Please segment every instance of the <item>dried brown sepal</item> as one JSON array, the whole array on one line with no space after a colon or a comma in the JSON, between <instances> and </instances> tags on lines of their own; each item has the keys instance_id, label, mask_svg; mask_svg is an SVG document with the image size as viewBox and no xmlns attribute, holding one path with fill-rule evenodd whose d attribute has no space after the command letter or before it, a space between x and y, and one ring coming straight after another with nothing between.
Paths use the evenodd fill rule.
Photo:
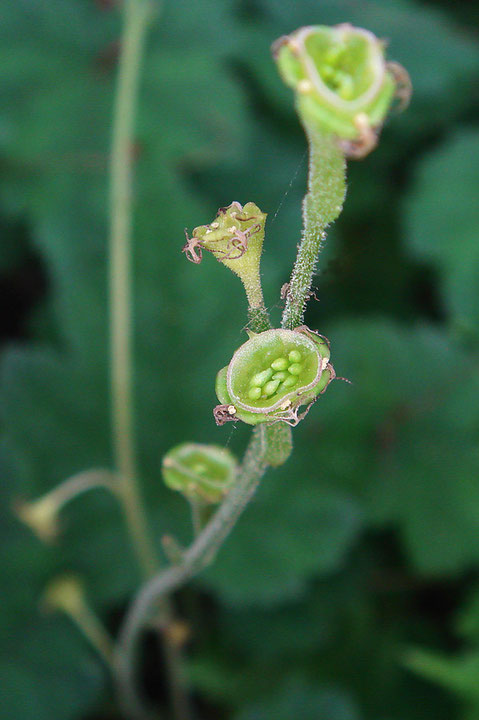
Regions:
<instances>
[{"instance_id":1,"label":"dried brown sepal","mask_svg":"<svg viewBox=\"0 0 479 720\"><path fill-rule=\"evenodd\" d=\"M218 405L214 408L213 413L217 426L221 426L228 422L237 420L236 415L236 408L231 404L229 405Z\"/></svg>"},{"instance_id":2,"label":"dried brown sepal","mask_svg":"<svg viewBox=\"0 0 479 720\"><path fill-rule=\"evenodd\" d=\"M397 112L401 112L407 108L410 102L412 94L412 83L409 74L403 66L396 62L391 61L386 64L386 69L390 72L394 79L396 84L396 90L395 97L398 101L396 108L395 108Z\"/></svg>"}]
</instances>

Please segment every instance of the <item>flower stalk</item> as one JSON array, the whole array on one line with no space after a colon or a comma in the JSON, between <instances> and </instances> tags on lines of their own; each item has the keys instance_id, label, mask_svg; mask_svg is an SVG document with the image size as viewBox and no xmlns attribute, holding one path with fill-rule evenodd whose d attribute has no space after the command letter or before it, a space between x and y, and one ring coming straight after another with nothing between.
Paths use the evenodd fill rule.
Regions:
<instances>
[{"instance_id":1,"label":"flower stalk","mask_svg":"<svg viewBox=\"0 0 479 720\"><path fill-rule=\"evenodd\" d=\"M148 0L126 0L123 9L123 31L115 98L111 155L109 267L111 388L111 412L114 456L119 478L119 487L127 523L139 561L145 575L151 575L157 565L151 541L148 535L146 520L137 483L137 473L134 442L132 389L133 379L132 334L132 317L133 309L131 285L132 217L132 154L135 111L141 65L152 8Z\"/></svg>"},{"instance_id":2,"label":"flower stalk","mask_svg":"<svg viewBox=\"0 0 479 720\"><path fill-rule=\"evenodd\" d=\"M281 327L292 330L302 324L305 310L310 291L319 253L326 237L326 229L338 217L341 212L346 192L346 164L344 155L333 134L326 134L316 126L309 124L304 126L309 145L309 162L308 191L303 201L303 231L302 238L293 269L286 295L286 301L282 318Z\"/></svg>"}]
</instances>

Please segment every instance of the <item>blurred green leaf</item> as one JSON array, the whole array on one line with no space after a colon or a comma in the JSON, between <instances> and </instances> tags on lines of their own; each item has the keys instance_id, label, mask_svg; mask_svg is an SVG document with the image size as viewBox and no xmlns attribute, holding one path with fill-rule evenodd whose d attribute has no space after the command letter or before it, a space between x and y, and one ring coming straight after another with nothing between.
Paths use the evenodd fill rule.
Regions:
<instances>
[{"instance_id":1,"label":"blurred green leaf","mask_svg":"<svg viewBox=\"0 0 479 720\"><path fill-rule=\"evenodd\" d=\"M293 717L299 717L303 720L357 720L359 716L353 702L343 692L330 689L321 690L314 686L308 686L301 682L297 683L291 682L286 686L281 688L270 697L247 707L235 716L235 720L289 720Z\"/></svg>"},{"instance_id":2,"label":"blurred green leaf","mask_svg":"<svg viewBox=\"0 0 479 720\"><path fill-rule=\"evenodd\" d=\"M472 701L479 706L479 686L478 682L479 672L479 651L469 652L455 658L450 658L419 649L408 651L404 662L409 668L428 679L440 684L452 691L456 692L465 700Z\"/></svg>"},{"instance_id":3,"label":"blurred green leaf","mask_svg":"<svg viewBox=\"0 0 479 720\"><path fill-rule=\"evenodd\" d=\"M476 403L468 401L479 392L475 358L470 358L441 333L428 327L401 327L385 321L358 321L330 327L327 331L332 347L332 358L338 372L351 380L352 386L336 382L312 410L309 423L301 437L300 457L308 457L308 446L320 432L323 440L316 445L314 460L327 484L333 487L344 487L356 493L376 524L388 523L399 528L414 566L422 573L457 573L479 561L479 487L476 481L479 473L478 433Z\"/></svg>"},{"instance_id":4,"label":"blurred green leaf","mask_svg":"<svg viewBox=\"0 0 479 720\"><path fill-rule=\"evenodd\" d=\"M418 169L416 180L406 204L405 227L406 241L416 257L425 262L431 263L437 271L442 282L441 290L443 305L455 327L461 332L477 335L479 324L479 296L477 289L479 282L479 205L477 201L479 193L479 179L476 160L479 152L479 132L469 129L457 133L425 157Z\"/></svg>"},{"instance_id":5,"label":"blurred green leaf","mask_svg":"<svg viewBox=\"0 0 479 720\"><path fill-rule=\"evenodd\" d=\"M295 473L287 479L275 477L272 473L263 480L263 486L251 504L214 564L199 581L212 588L224 599L236 603L268 604L297 596L305 591L308 578L314 575L332 573L342 562L362 527L362 517L357 505L348 496L323 488L319 479L313 475L303 477Z\"/></svg>"}]
</instances>

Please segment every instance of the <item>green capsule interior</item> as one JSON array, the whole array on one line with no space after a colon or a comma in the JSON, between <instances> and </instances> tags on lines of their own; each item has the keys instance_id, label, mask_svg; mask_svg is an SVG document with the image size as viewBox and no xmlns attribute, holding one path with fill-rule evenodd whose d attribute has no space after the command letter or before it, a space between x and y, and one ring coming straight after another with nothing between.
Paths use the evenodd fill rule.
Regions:
<instances>
[{"instance_id":1,"label":"green capsule interior","mask_svg":"<svg viewBox=\"0 0 479 720\"><path fill-rule=\"evenodd\" d=\"M305 49L313 61L325 85L345 100L354 100L366 91L374 79L374 56L377 52L375 45L371 43L370 34L363 31L350 30L345 32L338 28L335 34L330 29L318 27L314 33L310 33L305 39Z\"/></svg>"},{"instance_id":2,"label":"green capsule interior","mask_svg":"<svg viewBox=\"0 0 479 720\"><path fill-rule=\"evenodd\" d=\"M182 443L169 451L163 458L162 471L165 484L172 489L182 492L188 496L196 495L208 502L219 502L224 496L235 480L236 461L233 455L226 449L219 446L194 443Z\"/></svg>"},{"instance_id":3,"label":"green capsule interior","mask_svg":"<svg viewBox=\"0 0 479 720\"><path fill-rule=\"evenodd\" d=\"M233 403L244 409L254 412L269 412L279 407L287 400L299 396L316 385L321 377L322 367L322 358L317 344L304 333L281 329L277 329L260 333L245 343L237 350L228 367L226 382L229 395Z\"/></svg>"}]
</instances>

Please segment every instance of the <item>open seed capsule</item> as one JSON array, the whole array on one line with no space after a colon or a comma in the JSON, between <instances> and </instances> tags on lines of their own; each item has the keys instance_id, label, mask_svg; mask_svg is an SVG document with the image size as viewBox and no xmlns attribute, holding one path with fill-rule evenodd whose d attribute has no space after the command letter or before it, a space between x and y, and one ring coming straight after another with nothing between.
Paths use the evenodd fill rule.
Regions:
<instances>
[{"instance_id":1,"label":"open seed capsule","mask_svg":"<svg viewBox=\"0 0 479 720\"><path fill-rule=\"evenodd\" d=\"M396 94L399 98L410 93L410 83L406 71L395 64L387 63L384 56L385 44L369 31L346 24L331 27L323 26L310 26L301 28L290 35L280 38L273 46L273 52L280 72L285 82L295 90L298 110L305 124L312 124L338 137L346 154L352 157L362 157L374 148L378 134Z\"/></svg>"},{"instance_id":2,"label":"open seed capsule","mask_svg":"<svg viewBox=\"0 0 479 720\"><path fill-rule=\"evenodd\" d=\"M237 419L253 425L264 422L271 423L282 420L294 425L299 421L298 408L314 401L318 394L317 388L323 385L323 380L328 384L334 372L326 373L326 368L331 368L329 364L329 344L325 338L310 331L304 326L293 331L284 329L269 330L255 335L237 350L228 366L218 373L216 387L217 396L222 404L215 408L215 418L218 424ZM273 373L278 367L283 369Z\"/></svg>"},{"instance_id":3,"label":"open seed capsule","mask_svg":"<svg viewBox=\"0 0 479 720\"><path fill-rule=\"evenodd\" d=\"M236 459L229 450L215 445L206 445L195 443L182 443L169 450L162 460L162 473L165 484L172 489L182 492L188 498L196 497L209 503L217 503L221 501L234 483L236 478Z\"/></svg>"}]
</instances>

